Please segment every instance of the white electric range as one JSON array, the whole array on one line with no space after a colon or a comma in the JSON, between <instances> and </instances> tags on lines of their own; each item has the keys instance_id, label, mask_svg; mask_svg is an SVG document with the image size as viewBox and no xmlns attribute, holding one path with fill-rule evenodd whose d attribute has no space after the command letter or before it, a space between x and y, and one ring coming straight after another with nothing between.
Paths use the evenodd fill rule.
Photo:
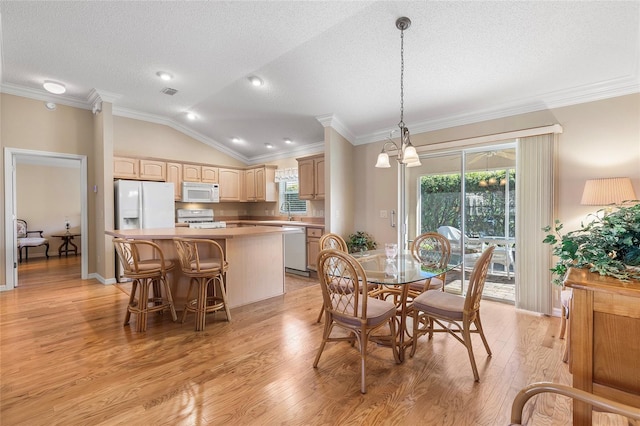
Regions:
<instances>
[{"instance_id":1,"label":"white electric range","mask_svg":"<svg viewBox=\"0 0 640 426\"><path fill-rule=\"evenodd\" d=\"M190 228L204 229L226 228L226 222L222 221L214 221L214 211L211 209L177 209L177 223L187 223Z\"/></svg>"}]
</instances>

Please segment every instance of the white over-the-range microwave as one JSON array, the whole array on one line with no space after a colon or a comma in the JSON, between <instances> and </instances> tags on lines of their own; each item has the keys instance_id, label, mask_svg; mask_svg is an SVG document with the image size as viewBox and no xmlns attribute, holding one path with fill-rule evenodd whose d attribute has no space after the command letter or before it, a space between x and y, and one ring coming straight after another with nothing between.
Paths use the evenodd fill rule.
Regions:
<instances>
[{"instance_id":1,"label":"white over-the-range microwave","mask_svg":"<svg viewBox=\"0 0 640 426\"><path fill-rule=\"evenodd\" d=\"M219 203L219 185L217 184L190 182L182 182L182 202Z\"/></svg>"}]
</instances>

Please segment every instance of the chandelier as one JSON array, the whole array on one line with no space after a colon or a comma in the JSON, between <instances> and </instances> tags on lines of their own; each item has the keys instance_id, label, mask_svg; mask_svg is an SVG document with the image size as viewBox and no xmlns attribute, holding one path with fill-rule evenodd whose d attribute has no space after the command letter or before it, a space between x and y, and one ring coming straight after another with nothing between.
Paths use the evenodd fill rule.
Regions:
<instances>
[{"instance_id":1,"label":"chandelier","mask_svg":"<svg viewBox=\"0 0 640 426\"><path fill-rule=\"evenodd\" d=\"M384 144L381 152L378 156L375 167L380 168L390 168L388 151L386 150L389 145L393 146L398 153L397 158L398 162L409 167L413 167L422 165L415 148L411 143L409 130L405 125L403 118L404 112L404 82L404 31L410 27L411 23L410 19L406 17L401 17L396 20L396 26L401 32L401 69L400 92L400 121L398 125L400 129L400 147L390 138Z\"/></svg>"}]
</instances>

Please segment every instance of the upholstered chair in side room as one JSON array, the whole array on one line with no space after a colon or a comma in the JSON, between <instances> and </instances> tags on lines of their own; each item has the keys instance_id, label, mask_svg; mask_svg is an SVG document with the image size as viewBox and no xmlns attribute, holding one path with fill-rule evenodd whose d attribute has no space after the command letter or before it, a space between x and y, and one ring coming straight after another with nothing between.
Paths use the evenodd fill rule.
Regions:
<instances>
[{"instance_id":1,"label":"upholstered chair in side room","mask_svg":"<svg viewBox=\"0 0 640 426\"><path fill-rule=\"evenodd\" d=\"M24 247L25 255L25 260L28 261L28 248L31 247L45 246L45 256L48 258L49 243L47 239L43 237L43 230L31 231L28 230L27 222L22 219L16 219L17 248L19 252L19 262L22 262L22 250ZM39 236L33 236L33 234L37 234Z\"/></svg>"},{"instance_id":2,"label":"upholstered chair in side room","mask_svg":"<svg viewBox=\"0 0 640 426\"><path fill-rule=\"evenodd\" d=\"M491 351L485 337L480 319L480 307L481 297L492 256L495 246L490 246L484 251L475 265L470 277L466 297L435 290L429 290L417 296L411 306L413 317L413 344L410 356L414 356L421 335L428 334L431 340L434 332L445 332L451 335L466 347L472 368L475 381L479 381L479 375L474 356L471 338L471 334L479 334L489 356L491 356Z\"/></svg>"}]
</instances>

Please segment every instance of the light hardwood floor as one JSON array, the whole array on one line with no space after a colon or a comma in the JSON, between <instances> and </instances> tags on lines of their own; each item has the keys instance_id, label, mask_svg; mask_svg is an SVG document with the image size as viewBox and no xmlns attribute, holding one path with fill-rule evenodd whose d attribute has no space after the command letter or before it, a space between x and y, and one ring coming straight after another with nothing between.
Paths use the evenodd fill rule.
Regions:
<instances>
[{"instance_id":1,"label":"light hardwood floor","mask_svg":"<svg viewBox=\"0 0 640 426\"><path fill-rule=\"evenodd\" d=\"M19 287L13 291L0 293L0 334L1 354L0 425L102 425L123 424L142 425L277 424L300 425L333 424L463 425L508 425L510 408L515 393L528 383L542 380L570 384L567 365L561 362L563 341L556 338L560 320L515 310L513 306L486 301L482 305L483 324L494 356L488 359L479 339L474 347L482 381L475 383L464 347L449 336L438 335L431 341L421 338L416 356L397 366L389 349L371 344L368 362L368 394L359 393L359 354L345 342L327 346L317 369L311 368L321 337L322 325L315 322L321 301L319 285L305 286L305 280L292 283L291 290L284 296L232 310L232 323L225 322L223 313L208 316L205 332L194 332L193 315L184 324L171 322L170 315L151 315L146 333L135 333L135 325L122 326L128 296L116 285L105 286L94 280L80 280L79 256L66 258L31 259L19 268ZM540 396L527 406L529 424L570 425L571 403L564 397Z\"/></svg>"}]
</instances>

